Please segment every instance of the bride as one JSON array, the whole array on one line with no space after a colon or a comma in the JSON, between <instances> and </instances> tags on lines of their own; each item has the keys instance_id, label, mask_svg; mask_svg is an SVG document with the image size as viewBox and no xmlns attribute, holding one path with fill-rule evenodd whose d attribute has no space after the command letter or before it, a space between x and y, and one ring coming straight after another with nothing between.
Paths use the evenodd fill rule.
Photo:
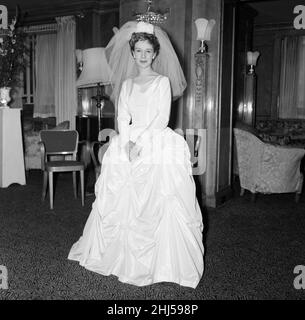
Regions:
<instances>
[{"instance_id":1,"label":"bride","mask_svg":"<svg viewBox=\"0 0 305 320\"><path fill-rule=\"evenodd\" d=\"M114 77L114 96L118 94L118 125L119 135L113 137L103 159L101 173L95 185L96 198L80 239L72 246L68 259L77 261L87 269L105 275L116 275L120 281L139 286L148 285L159 282L173 282L185 286L195 288L200 280L204 269L203 256L204 250L202 242L202 215L195 194L195 185L193 180L189 149L183 137L167 127L172 99L181 96L186 86L184 76L175 53L165 32L158 27L142 22L128 22L116 33L107 47L110 57L109 61Z\"/></svg>"}]
</instances>

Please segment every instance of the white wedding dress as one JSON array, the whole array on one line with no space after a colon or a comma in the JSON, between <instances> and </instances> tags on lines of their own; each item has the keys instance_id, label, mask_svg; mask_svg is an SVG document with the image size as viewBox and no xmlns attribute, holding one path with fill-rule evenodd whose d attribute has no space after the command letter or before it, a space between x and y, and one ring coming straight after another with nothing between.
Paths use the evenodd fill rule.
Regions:
<instances>
[{"instance_id":1,"label":"white wedding dress","mask_svg":"<svg viewBox=\"0 0 305 320\"><path fill-rule=\"evenodd\" d=\"M105 275L115 274L120 281L140 286L148 285L159 282L173 282L181 285L195 288L200 280L204 269L203 257L204 251L202 240L202 215L196 198L194 181L192 176L189 149L183 137L167 127L171 103L171 94L169 78L159 75L151 78L145 83L139 84L130 78L123 83L118 105L118 121L119 135L114 136L104 156L100 175L95 186L96 198L81 237L71 248L68 259L75 260L87 269ZM140 140L142 151L136 160L130 163L123 146L130 140L134 140L146 129Z\"/></svg>"}]
</instances>

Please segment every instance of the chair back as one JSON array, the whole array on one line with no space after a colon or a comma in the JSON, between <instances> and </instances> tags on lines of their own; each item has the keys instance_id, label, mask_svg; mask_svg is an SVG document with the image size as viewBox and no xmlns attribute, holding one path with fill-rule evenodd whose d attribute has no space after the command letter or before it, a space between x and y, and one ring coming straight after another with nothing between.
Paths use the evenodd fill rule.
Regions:
<instances>
[{"instance_id":1,"label":"chair back","mask_svg":"<svg viewBox=\"0 0 305 320\"><path fill-rule=\"evenodd\" d=\"M77 130L40 130L40 140L44 143L45 151L45 155L65 155L72 154L76 157L79 136Z\"/></svg>"},{"instance_id":2,"label":"chair back","mask_svg":"<svg viewBox=\"0 0 305 320\"><path fill-rule=\"evenodd\" d=\"M237 164L236 162L241 187L250 190L255 190L257 183L257 177L259 177L261 170L262 161L262 157L264 149L264 142L251 133L242 129L234 128L234 133L236 146Z\"/></svg>"}]
</instances>

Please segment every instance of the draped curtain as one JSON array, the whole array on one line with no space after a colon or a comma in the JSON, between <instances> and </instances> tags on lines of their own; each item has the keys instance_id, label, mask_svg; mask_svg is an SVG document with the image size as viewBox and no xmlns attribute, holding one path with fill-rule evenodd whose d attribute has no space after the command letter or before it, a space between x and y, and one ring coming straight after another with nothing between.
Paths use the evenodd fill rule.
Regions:
<instances>
[{"instance_id":1,"label":"draped curtain","mask_svg":"<svg viewBox=\"0 0 305 320\"><path fill-rule=\"evenodd\" d=\"M35 95L34 102L35 100L34 109L34 117L40 117L44 118L49 117L55 117L55 63L56 41L56 34L45 34L43 35L37 35L36 42L35 53L36 57L35 62L35 68L36 86L34 95Z\"/></svg>"},{"instance_id":2,"label":"draped curtain","mask_svg":"<svg viewBox=\"0 0 305 320\"><path fill-rule=\"evenodd\" d=\"M70 16L60 17L56 18L58 26L55 65L55 114L57 123L68 120L70 121L70 128L75 129L75 117L77 113L77 102L76 79L75 46L76 48L76 26L74 17Z\"/></svg>"},{"instance_id":3,"label":"draped curtain","mask_svg":"<svg viewBox=\"0 0 305 320\"><path fill-rule=\"evenodd\" d=\"M279 118L305 118L305 36L287 36L282 40L281 53L281 70L280 83L279 106Z\"/></svg>"}]
</instances>

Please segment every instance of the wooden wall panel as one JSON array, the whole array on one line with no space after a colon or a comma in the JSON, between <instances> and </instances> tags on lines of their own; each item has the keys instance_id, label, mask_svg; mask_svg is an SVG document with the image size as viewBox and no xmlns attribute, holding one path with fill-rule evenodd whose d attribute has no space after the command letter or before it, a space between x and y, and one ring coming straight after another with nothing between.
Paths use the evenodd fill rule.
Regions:
<instances>
[{"instance_id":1,"label":"wooden wall panel","mask_svg":"<svg viewBox=\"0 0 305 320\"><path fill-rule=\"evenodd\" d=\"M201 150L206 158L206 173L199 177L201 185L201 195L203 203L208 206L213 207L217 206L217 192L218 160L219 122L220 105L219 100L220 62L221 44L222 22L222 16L223 0L207 1L209 0L193 0L192 37L192 57L199 48L199 41L196 40L197 32L194 23L197 18L215 19L216 23L211 34L211 39L208 43L209 51L209 60L208 71L207 90L205 100L205 109L202 110L203 119L195 118L193 122L195 128L207 128L207 133L206 150ZM193 101L195 94L194 90L195 86L194 82L196 78L194 69L195 63L193 58L191 62L192 68L192 87L191 94L188 101Z\"/></svg>"},{"instance_id":2,"label":"wooden wall panel","mask_svg":"<svg viewBox=\"0 0 305 320\"><path fill-rule=\"evenodd\" d=\"M272 102L273 73L274 55L274 35L262 35L264 36L257 37L253 47L255 51L259 51L260 54L255 71L257 75L257 84L256 107L256 120L271 118Z\"/></svg>"},{"instance_id":3,"label":"wooden wall panel","mask_svg":"<svg viewBox=\"0 0 305 320\"><path fill-rule=\"evenodd\" d=\"M118 26L119 22L119 10L106 13L98 13L94 11L90 12L87 12L84 18L76 18L77 31L76 32L76 47L83 50L88 48L97 47L105 47L113 35L112 27Z\"/></svg>"},{"instance_id":4,"label":"wooden wall panel","mask_svg":"<svg viewBox=\"0 0 305 320\"><path fill-rule=\"evenodd\" d=\"M219 120L220 128L218 150L218 171L217 192L227 189L231 184L231 141L232 137L231 132L232 102L231 98L233 94L232 89L233 74L234 48L234 38L235 16L235 8L230 4L225 3L223 10L223 21L221 65L220 86L220 107Z\"/></svg>"}]
</instances>

